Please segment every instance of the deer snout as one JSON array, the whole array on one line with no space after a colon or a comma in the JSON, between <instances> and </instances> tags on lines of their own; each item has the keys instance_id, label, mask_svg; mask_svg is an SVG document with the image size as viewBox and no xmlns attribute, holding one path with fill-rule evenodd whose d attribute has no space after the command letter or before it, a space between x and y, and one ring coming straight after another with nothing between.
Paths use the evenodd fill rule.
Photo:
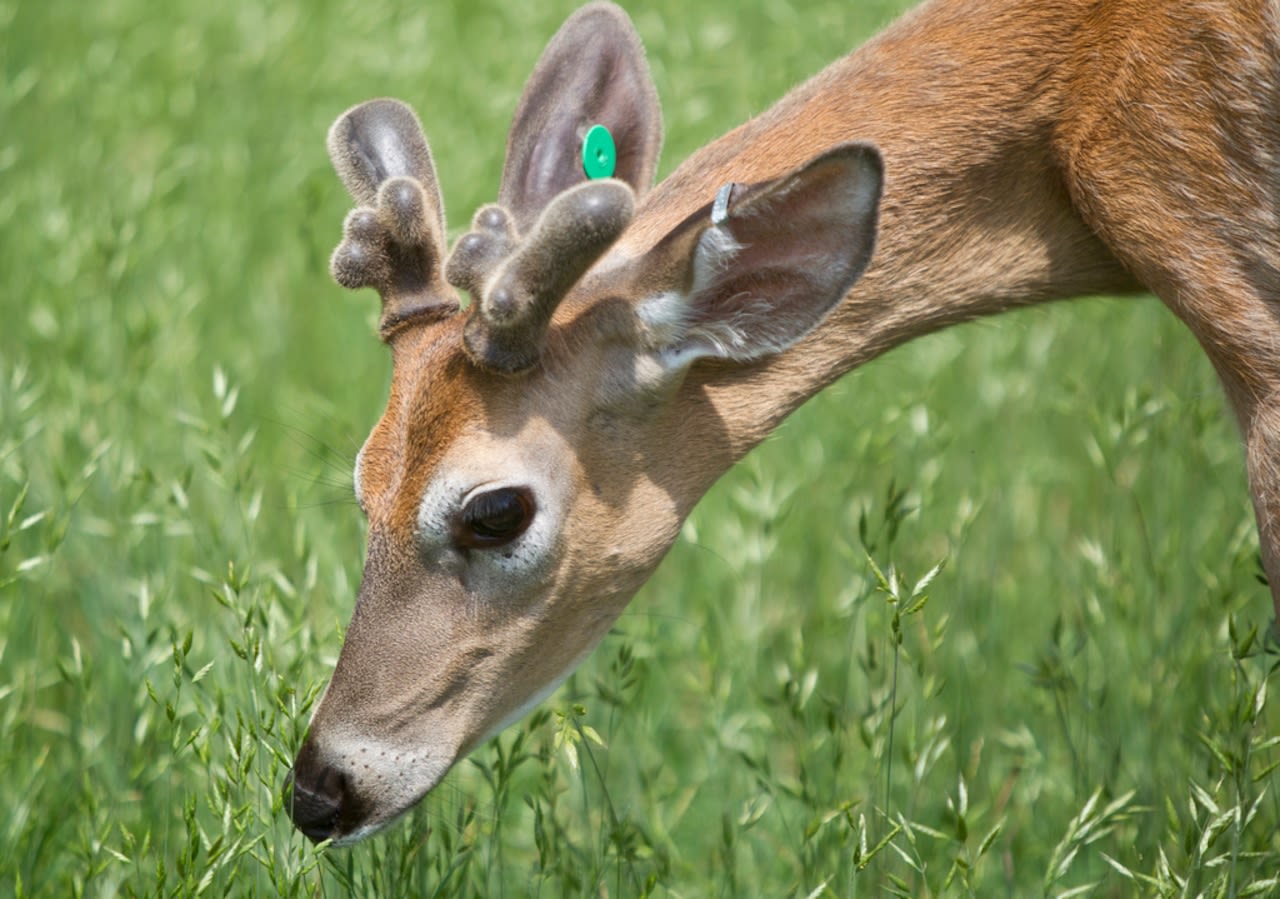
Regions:
<instances>
[{"instance_id":1,"label":"deer snout","mask_svg":"<svg viewBox=\"0 0 1280 899\"><path fill-rule=\"evenodd\" d=\"M300 749L284 785L284 804L295 826L312 841L332 840L335 846L347 846L378 832L412 807L443 778L459 754L456 745L424 737L416 747L394 746L360 736L326 730L313 723L310 733Z\"/></svg>"},{"instance_id":2,"label":"deer snout","mask_svg":"<svg viewBox=\"0 0 1280 899\"><path fill-rule=\"evenodd\" d=\"M284 789L286 806L296 827L312 841L318 842L339 836L348 828L342 828L342 821L353 819L353 795L348 788L348 778L343 771L322 761L312 742L307 742L299 753L294 766L287 777Z\"/></svg>"}]
</instances>

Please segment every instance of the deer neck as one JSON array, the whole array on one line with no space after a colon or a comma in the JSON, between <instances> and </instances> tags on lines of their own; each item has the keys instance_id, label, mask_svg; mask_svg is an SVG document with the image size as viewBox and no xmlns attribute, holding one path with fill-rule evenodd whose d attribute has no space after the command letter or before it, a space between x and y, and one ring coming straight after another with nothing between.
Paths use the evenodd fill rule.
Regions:
<instances>
[{"instance_id":1,"label":"deer neck","mask_svg":"<svg viewBox=\"0 0 1280 899\"><path fill-rule=\"evenodd\" d=\"M752 182L777 177L831 146L848 141L873 141L883 153L886 177L876 249L870 268L825 322L797 347L747 370L712 364L694 367L662 438L688 458L707 460L692 474L696 496L803 402L853 368L913 338L956 323L1039 302L1103 292L1130 292L1139 287L1076 212L1054 140L1059 124L1070 112L1067 88L1072 43L1086 4L1065 0L1056 16L1003 18L1005 9L1019 4L926 5L850 57L838 61L769 111L699 151L646 197L626 241L628 253L699 208L727 181ZM1027 34L1028 18L1047 33Z\"/></svg>"}]
</instances>

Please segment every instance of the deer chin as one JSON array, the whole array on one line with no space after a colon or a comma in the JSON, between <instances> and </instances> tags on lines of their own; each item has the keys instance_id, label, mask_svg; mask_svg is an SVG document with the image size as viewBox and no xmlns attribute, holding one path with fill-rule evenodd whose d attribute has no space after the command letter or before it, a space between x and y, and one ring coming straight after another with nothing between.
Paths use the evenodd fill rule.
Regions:
<instances>
[{"instance_id":1,"label":"deer chin","mask_svg":"<svg viewBox=\"0 0 1280 899\"><path fill-rule=\"evenodd\" d=\"M349 813L342 814L330 838L330 845L337 847L351 846L377 834L397 822L441 782L456 762L524 717L534 708L553 694L594 649L594 645L585 650L561 673L456 754L435 755L430 749L408 752L381 746L365 739L339 740L328 748L328 756L345 763L347 784L354 788L352 808L368 816L360 821L347 821ZM376 786L371 792L361 792L366 785Z\"/></svg>"},{"instance_id":2,"label":"deer chin","mask_svg":"<svg viewBox=\"0 0 1280 899\"><path fill-rule=\"evenodd\" d=\"M408 753L379 749L368 743L346 750L346 757L361 758L367 756L390 759L395 766L408 765L408 771L374 775L380 785L385 780L391 780L392 790L378 795L378 805L368 811L369 817L346 831L338 830L331 839L331 845L337 847L351 846L375 835L394 824L407 813L441 782L456 762L469 753L470 748L446 763L432 764L431 757L421 758L418 753ZM589 650L561 675L537 692L472 743L471 747L479 747L525 716L555 691L590 652ZM365 807L365 801L358 798L356 807Z\"/></svg>"},{"instance_id":3,"label":"deer chin","mask_svg":"<svg viewBox=\"0 0 1280 899\"><path fill-rule=\"evenodd\" d=\"M567 667L544 686L539 688L518 706L504 716L467 747L464 755L496 736L509 726L522 719L537 706L552 695L592 652L597 644L593 642L575 658L570 663Z\"/></svg>"}]
</instances>

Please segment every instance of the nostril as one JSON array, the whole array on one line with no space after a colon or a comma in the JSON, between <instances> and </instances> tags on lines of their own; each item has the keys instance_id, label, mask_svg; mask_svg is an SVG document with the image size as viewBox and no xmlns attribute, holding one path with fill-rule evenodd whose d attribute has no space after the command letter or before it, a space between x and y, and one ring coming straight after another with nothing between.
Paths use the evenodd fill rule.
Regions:
<instances>
[{"instance_id":1,"label":"nostril","mask_svg":"<svg viewBox=\"0 0 1280 899\"><path fill-rule=\"evenodd\" d=\"M285 799L290 816L297 827L311 840L318 842L334 836L342 810L347 784L345 775L337 769L329 766L322 766L317 770L300 770L296 765L285 780Z\"/></svg>"},{"instance_id":2,"label":"nostril","mask_svg":"<svg viewBox=\"0 0 1280 899\"><path fill-rule=\"evenodd\" d=\"M346 792L346 776L338 769L331 767L324 767L315 788L316 792L327 799L333 800L336 804L340 804Z\"/></svg>"}]
</instances>

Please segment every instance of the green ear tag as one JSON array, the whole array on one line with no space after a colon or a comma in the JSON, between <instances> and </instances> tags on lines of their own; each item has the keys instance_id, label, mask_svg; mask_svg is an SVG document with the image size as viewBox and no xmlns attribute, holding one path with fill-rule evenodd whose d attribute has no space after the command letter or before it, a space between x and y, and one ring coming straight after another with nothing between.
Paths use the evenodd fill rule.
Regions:
<instances>
[{"instance_id":1,"label":"green ear tag","mask_svg":"<svg viewBox=\"0 0 1280 899\"><path fill-rule=\"evenodd\" d=\"M586 134L582 146L582 155L584 171L589 179L609 178L614 174L616 166L616 148L611 134L605 126L597 124L591 127Z\"/></svg>"}]
</instances>

